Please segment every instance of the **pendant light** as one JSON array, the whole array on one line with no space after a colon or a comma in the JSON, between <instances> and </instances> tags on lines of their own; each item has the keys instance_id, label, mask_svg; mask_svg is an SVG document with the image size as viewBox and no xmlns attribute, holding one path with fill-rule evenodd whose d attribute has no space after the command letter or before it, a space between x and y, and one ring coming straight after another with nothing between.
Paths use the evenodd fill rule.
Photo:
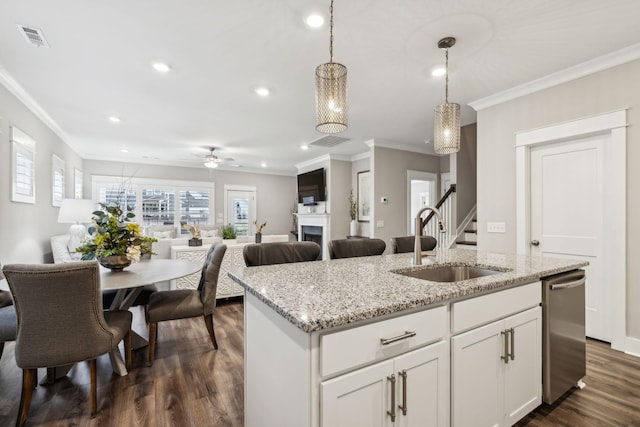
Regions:
<instances>
[{"instance_id":1,"label":"pendant light","mask_svg":"<svg viewBox=\"0 0 640 427\"><path fill-rule=\"evenodd\" d=\"M434 129L434 150L436 154L446 155L458 152L460 148L460 105L456 103L449 103L448 98L448 49L455 45L456 41L455 37L447 37L442 39L438 43L438 47L445 50L445 103L439 105L435 108Z\"/></svg>"},{"instance_id":2,"label":"pendant light","mask_svg":"<svg viewBox=\"0 0 640 427\"><path fill-rule=\"evenodd\" d=\"M319 65L316 69L315 73L316 79L316 89L315 93L316 101L316 130L323 133L338 133L347 130L348 124L347 113L348 115L347 96L347 69L344 65L333 62L333 0L331 0L330 9L330 45L329 49L330 57L330 62Z\"/></svg>"}]
</instances>

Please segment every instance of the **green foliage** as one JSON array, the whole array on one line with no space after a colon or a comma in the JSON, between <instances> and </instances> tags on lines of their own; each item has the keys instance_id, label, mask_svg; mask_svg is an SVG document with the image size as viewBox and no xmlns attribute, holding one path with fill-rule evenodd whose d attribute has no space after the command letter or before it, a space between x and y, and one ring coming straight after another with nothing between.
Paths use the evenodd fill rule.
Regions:
<instances>
[{"instance_id":1,"label":"green foliage","mask_svg":"<svg viewBox=\"0 0 640 427\"><path fill-rule=\"evenodd\" d=\"M350 190L349 199L349 211L351 220L356 220L357 208L357 203L354 196L353 191L353 189Z\"/></svg>"},{"instance_id":2,"label":"green foliage","mask_svg":"<svg viewBox=\"0 0 640 427\"><path fill-rule=\"evenodd\" d=\"M237 237L235 228L234 228L232 224L229 223L228 225L222 227L222 235L223 239L234 239Z\"/></svg>"},{"instance_id":3,"label":"green foliage","mask_svg":"<svg viewBox=\"0 0 640 427\"><path fill-rule=\"evenodd\" d=\"M76 251L82 253L81 259L87 260L115 255L126 255L131 261L138 261L142 251L151 253L151 243L158 239L142 236L139 224L132 222L135 217L132 207L128 206L124 209L117 204L111 206L101 203L102 210L93 211L93 225L87 229L92 238L84 242Z\"/></svg>"}]
</instances>

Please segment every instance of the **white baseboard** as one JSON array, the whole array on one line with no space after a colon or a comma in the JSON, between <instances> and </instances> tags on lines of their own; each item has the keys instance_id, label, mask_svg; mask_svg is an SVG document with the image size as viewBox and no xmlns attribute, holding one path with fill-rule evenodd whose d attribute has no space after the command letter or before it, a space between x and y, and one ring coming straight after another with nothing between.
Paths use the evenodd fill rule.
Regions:
<instances>
[{"instance_id":1,"label":"white baseboard","mask_svg":"<svg viewBox=\"0 0 640 427\"><path fill-rule=\"evenodd\" d=\"M626 338L625 353L633 356L640 357L640 339L637 338L627 337Z\"/></svg>"}]
</instances>

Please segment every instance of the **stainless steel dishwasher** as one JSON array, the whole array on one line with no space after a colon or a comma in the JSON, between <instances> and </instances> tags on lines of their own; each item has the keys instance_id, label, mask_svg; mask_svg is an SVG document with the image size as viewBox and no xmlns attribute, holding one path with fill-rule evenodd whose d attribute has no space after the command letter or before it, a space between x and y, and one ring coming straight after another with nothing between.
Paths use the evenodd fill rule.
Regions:
<instances>
[{"instance_id":1,"label":"stainless steel dishwasher","mask_svg":"<svg viewBox=\"0 0 640 427\"><path fill-rule=\"evenodd\" d=\"M582 269L543 278L543 377L543 401L548 404L552 403L574 386L583 387L582 379L586 374L585 298L585 273Z\"/></svg>"}]
</instances>

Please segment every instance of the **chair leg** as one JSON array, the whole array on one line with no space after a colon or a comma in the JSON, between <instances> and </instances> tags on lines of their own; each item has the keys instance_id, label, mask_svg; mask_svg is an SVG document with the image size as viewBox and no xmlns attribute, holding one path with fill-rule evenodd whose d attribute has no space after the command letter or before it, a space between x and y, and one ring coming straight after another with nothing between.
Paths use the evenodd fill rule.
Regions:
<instances>
[{"instance_id":1,"label":"chair leg","mask_svg":"<svg viewBox=\"0 0 640 427\"><path fill-rule=\"evenodd\" d=\"M1 342L0 345L0 359L1 359L3 352L4 346L4 342Z\"/></svg>"},{"instance_id":2,"label":"chair leg","mask_svg":"<svg viewBox=\"0 0 640 427\"><path fill-rule=\"evenodd\" d=\"M51 367L47 368L47 373L46 384L49 385L53 385L55 382L57 377L56 368L54 367Z\"/></svg>"},{"instance_id":3,"label":"chair leg","mask_svg":"<svg viewBox=\"0 0 640 427\"><path fill-rule=\"evenodd\" d=\"M91 380L90 389L90 405L91 417L93 418L97 411L97 376L96 359L92 359L89 361L90 367L90 376Z\"/></svg>"},{"instance_id":4,"label":"chair leg","mask_svg":"<svg viewBox=\"0 0 640 427\"><path fill-rule=\"evenodd\" d=\"M27 419L31 401L33 388L35 387L37 376L37 369L23 369L23 376L21 397L18 416L16 422L16 426L20 427L25 425Z\"/></svg>"},{"instance_id":5,"label":"chair leg","mask_svg":"<svg viewBox=\"0 0 640 427\"><path fill-rule=\"evenodd\" d=\"M157 322L149 323L149 343L148 366L152 367L155 355L155 349L157 338L157 324Z\"/></svg>"},{"instance_id":6,"label":"chair leg","mask_svg":"<svg viewBox=\"0 0 640 427\"><path fill-rule=\"evenodd\" d=\"M124 338L125 361L127 371L131 371L132 367L132 336L131 331L129 331Z\"/></svg>"},{"instance_id":7,"label":"chair leg","mask_svg":"<svg viewBox=\"0 0 640 427\"><path fill-rule=\"evenodd\" d=\"M208 331L213 345L216 350L218 349L218 346L215 335L213 323L213 314L208 314L210 315L204 315L203 317Z\"/></svg>"}]
</instances>

